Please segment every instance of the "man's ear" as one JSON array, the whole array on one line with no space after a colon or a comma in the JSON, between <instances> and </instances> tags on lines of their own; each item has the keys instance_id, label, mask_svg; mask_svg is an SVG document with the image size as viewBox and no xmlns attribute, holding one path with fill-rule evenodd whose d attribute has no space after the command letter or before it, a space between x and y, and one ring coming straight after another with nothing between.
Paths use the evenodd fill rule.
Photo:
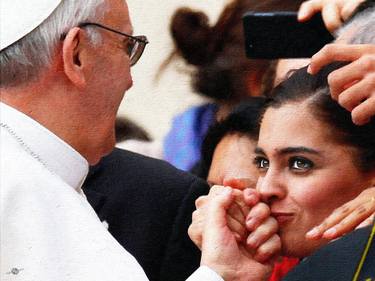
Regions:
<instances>
[{"instance_id":1,"label":"man's ear","mask_svg":"<svg viewBox=\"0 0 375 281\"><path fill-rule=\"evenodd\" d=\"M83 70L82 65L80 58L80 36L81 36L80 32L80 28L76 27L70 29L65 38L63 44L63 55L62 53L64 71L68 79L75 85L79 88L85 87L86 83L86 79L85 74Z\"/></svg>"}]
</instances>

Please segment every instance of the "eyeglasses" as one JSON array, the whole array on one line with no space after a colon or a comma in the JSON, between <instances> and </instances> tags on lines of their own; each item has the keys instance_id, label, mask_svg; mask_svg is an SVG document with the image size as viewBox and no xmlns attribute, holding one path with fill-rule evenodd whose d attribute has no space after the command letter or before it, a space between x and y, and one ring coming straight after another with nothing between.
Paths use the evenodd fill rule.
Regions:
<instances>
[{"instance_id":1,"label":"eyeglasses","mask_svg":"<svg viewBox=\"0 0 375 281\"><path fill-rule=\"evenodd\" d=\"M83 27L92 26L98 27L115 33L124 36L128 38L125 48L126 53L129 55L130 61L130 66L132 66L136 64L142 55L145 48L146 44L150 43L149 42L146 36L132 36L128 34L124 33L103 25L97 23L85 22L80 24L79 23L78 27L83 28Z\"/></svg>"}]
</instances>

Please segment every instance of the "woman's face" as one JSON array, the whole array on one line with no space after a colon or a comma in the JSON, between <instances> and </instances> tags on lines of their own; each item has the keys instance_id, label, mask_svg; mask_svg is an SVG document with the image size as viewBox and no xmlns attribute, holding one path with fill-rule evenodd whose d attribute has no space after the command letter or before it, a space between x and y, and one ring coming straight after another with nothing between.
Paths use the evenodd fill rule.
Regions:
<instances>
[{"instance_id":1,"label":"woman's face","mask_svg":"<svg viewBox=\"0 0 375 281\"><path fill-rule=\"evenodd\" d=\"M253 162L255 156L254 151L257 142L245 135L239 134L228 134L219 142L215 149L213 156L212 161L207 179L208 182L213 184L222 185L227 181L231 179L246 179L250 186L248 187L255 187L258 176L258 171Z\"/></svg>"},{"instance_id":2,"label":"woman's face","mask_svg":"<svg viewBox=\"0 0 375 281\"><path fill-rule=\"evenodd\" d=\"M291 256L302 257L307 256L327 241L310 241L305 239L305 235L311 228L320 223L336 208L355 197L365 188L370 186L371 180L371 175L359 171L356 166L353 155L355 149L336 142L332 136L334 132L324 123L316 119L308 107L306 102L285 104L279 108L268 108L262 121L255 161L259 171L259 179L257 185L257 189L263 200L269 204L272 214L279 222L280 234L283 246L283 254Z\"/></svg>"}]
</instances>

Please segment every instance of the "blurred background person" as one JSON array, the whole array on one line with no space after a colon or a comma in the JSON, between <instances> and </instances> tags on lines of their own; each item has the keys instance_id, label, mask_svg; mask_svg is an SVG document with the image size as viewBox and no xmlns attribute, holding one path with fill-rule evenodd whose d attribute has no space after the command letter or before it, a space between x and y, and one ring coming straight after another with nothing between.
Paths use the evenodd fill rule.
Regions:
<instances>
[{"instance_id":1,"label":"blurred background person","mask_svg":"<svg viewBox=\"0 0 375 281\"><path fill-rule=\"evenodd\" d=\"M244 50L244 42L242 22L242 15L249 10L258 11L296 11L303 1L290 1L270 0L264 1L236 0L230 2L224 9L215 25L211 26L205 13L187 8L182 8L176 11L172 18L170 27L175 46L175 50L160 69L164 69L173 59L183 59L191 69L192 86L196 92L209 99L208 103L191 108L174 118L171 129L165 139L163 148L164 159L183 170L190 170L199 159L201 143L210 125L223 118L232 110L234 106L247 97L263 95L272 87L274 65L271 61L259 60L250 60L246 58Z\"/></svg>"},{"instance_id":2,"label":"blurred background person","mask_svg":"<svg viewBox=\"0 0 375 281\"><path fill-rule=\"evenodd\" d=\"M255 167L252 170L252 161L258 136L258 122L262 111L267 101L266 97L249 97L243 102L235 107L233 111L224 119L216 122L209 129L202 144L201 153L201 159L194 168L192 172L202 178L207 180L210 185L222 185L225 180L236 178L245 178L252 181L254 187L258 176Z\"/></svg>"}]
</instances>

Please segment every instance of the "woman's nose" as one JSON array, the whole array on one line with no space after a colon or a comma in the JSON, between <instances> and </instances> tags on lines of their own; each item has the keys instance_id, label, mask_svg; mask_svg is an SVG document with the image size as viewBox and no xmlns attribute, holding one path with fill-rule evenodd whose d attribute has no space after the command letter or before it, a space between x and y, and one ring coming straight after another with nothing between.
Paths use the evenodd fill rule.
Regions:
<instances>
[{"instance_id":1,"label":"woman's nose","mask_svg":"<svg viewBox=\"0 0 375 281\"><path fill-rule=\"evenodd\" d=\"M282 177L283 176L269 170L268 170L266 174L259 177L258 180L256 188L258 192L260 195L262 201L266 203L271 203L272 201L279 200L285 197L286 195L286 187L283 181Z\"/></svg>"}]
</instances>

